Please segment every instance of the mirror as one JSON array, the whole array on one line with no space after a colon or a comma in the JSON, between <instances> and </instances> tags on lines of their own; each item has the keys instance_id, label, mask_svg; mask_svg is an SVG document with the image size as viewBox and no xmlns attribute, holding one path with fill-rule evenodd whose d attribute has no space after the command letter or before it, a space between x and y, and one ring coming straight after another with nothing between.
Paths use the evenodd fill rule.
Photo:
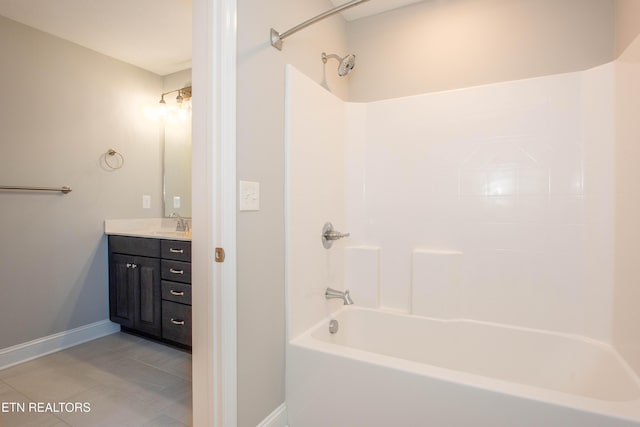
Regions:
<instances>
[{"instance_id":1,"label":"mirror","mask_svg":"<svg viewBox=\"0 0 640 427\"><path fill-rule=\"evenodd\" d=\"M164 131L164 216L168 217L177 214L183 217L191 217L191 137L192 133L191 110L191 86L186 86L171 92L165 92L162 96L166 110L163 121ZM175 98L185 96L181 103L176 102Z\"/></svg>"},{"instance_id":2,"label":"mirror","mask_svg":"<svg viewBox=\"0 0 640 427\"><path fill-rule=\"evenodd\" d=\"M191 116L189 113L187 118L171 122L165 123L164 160L164 184L165 216L170 216L173 214L178 214L183 217L191 217Z\"/></svg>"}]
</instances>

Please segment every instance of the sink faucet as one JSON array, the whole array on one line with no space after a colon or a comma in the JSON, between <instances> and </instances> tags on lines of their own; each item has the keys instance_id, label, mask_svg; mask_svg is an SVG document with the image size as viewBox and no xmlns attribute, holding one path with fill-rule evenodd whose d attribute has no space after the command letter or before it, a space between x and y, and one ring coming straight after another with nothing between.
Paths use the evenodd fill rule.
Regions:
<instances>
[{"instance_id":1,"label":"sink faucet","mask_svg":"<svg viewBox=\"0 0 640 427\"><path fill-rule=\"evenodd\" d=\"M350 291L346 290L343 292L331 288L327 288L325 292L325 295L326 299L343 299L344 303L344 305L351 305L354 303L350 296Z\"/></svg>"},{"instance_id":2,"label":"sink faucet","mask_svg":"<svg viewBox=\"0 0 640 427\"><path fill-rule=\"evenodd\" d=\"M179 214L175 212L170 216L175 217L179 218L178 219L176 227L176 231L187 232L189 231L189 226L188 221L187 221Z\"/></svg>"}]
</instances>

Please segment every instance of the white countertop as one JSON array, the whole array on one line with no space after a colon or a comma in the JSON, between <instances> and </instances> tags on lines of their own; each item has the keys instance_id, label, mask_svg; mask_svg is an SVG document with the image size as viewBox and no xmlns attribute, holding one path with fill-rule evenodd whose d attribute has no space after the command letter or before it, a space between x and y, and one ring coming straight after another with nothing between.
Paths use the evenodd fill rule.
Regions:
<instances>
[{"instance_id":1,"label":"white countertop","mask_svg":"<svg viewBox=\"0 0 640 427\"><path fill-rule=\"evenodd\" d=\"M136 237L190 241L192 236L191 227L191 219L185 219L189 225L189 231L186 232L176 231L178 218L146 218L144 219L123 219L105 220L104 227L105 234L110 235L116 235Z\"/></svg>"}]
</instances>

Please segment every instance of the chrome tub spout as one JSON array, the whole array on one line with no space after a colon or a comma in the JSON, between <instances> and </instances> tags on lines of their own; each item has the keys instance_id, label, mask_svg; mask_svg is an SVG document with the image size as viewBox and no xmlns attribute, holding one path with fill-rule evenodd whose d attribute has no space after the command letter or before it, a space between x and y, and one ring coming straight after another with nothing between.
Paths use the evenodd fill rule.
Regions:
<instances>
[{"instance_id":1,"label":"chrome tub spout","mask_svg":"<svg viewBox=\"0 0 640 427\"><path fill-rule=\"evenodd\" d=\"M348 290L342 292L331 288L327 288L325 292L325 295L326 299L342 299L344 303L344 305L351 305L354 303L350 295L350 291Z\"/></svg>"}]
</instances>

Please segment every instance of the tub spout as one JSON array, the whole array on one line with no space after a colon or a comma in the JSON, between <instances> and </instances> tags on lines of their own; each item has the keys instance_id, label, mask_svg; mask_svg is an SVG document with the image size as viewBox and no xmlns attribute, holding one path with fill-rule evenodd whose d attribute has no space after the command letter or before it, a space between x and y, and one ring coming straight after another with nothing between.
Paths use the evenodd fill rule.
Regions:
<instances>
[{"instance_id":1,"label":"tub spout","mask_svg":"<svg viewBox=\"0 0 640 427\"><path fill-rule=\"evenodd\" d=\"M326 299L342 299L344 303L344 305L351 305L354 303L351 297L350 296L350 292L351 291L347 290L343 292L330 288L326 288L325 295Z\"/></svg>"}]
</instances>

